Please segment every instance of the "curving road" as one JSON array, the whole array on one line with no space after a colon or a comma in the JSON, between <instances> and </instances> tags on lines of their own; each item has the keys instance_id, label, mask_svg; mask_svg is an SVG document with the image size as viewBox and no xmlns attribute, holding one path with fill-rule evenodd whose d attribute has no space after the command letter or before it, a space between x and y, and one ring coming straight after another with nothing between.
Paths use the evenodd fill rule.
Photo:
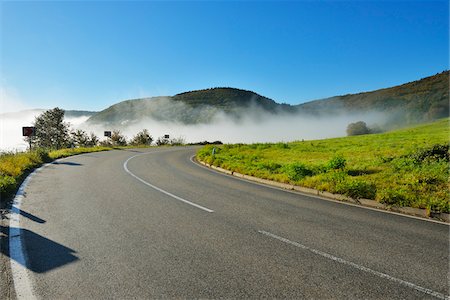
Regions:
<instances>
[{"instance_id":1,"label":"curving road","mask_svg":"<svg viewBox=\"0 0 450 300\"><path fill-rule=\"evenodd\" d=\"M24 265L29 281L22 277L15 282L19 296L28 288L36 298L54 299L205 298L379 298L399 299L448 298L449 225L442 224L346 205L258 185L214 172L192 162L196 147L160 148L130 151L114 151L81 155L61 160L41 170L26 187L20 214L21 240L28 262ZM15 263L20 262L15 253L9 253Z\"/></svg>"}]
</instances>

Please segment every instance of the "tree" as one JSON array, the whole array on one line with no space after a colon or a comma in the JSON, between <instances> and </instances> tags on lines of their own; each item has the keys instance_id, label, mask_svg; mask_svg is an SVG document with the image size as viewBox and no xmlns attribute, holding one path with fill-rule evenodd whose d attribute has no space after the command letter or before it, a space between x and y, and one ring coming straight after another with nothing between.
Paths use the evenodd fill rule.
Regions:
<instances>
[{"instance_id":1,"label":"tree","mask_svg":"<svg viewBox=\"0 0 450 300\"><path fill-rule=\"evenodd\" d=\"M55 109L48 110L44 112L40 115L35 118L34 126L35 128L35 135L32 142L36 146L40 148L55 149L60 149L68 146L70 142L69 129L68 123L64 122L64 118L65 110L58 108L53 108Z\"/></svg>"},{"instance_id":2,"label":"tree","mask_svg":"<svg viewBox=\"0 0 450 300\"><path fill-rule=\"evenodd\" d=\"M175 146L181 146L186 144L185 139L182 137L177 137L179 138L174 138L170 140L170 145Z\"/></svg>"},{"instance_id":3,"label":"tree","mask_svg":"<svg viewBox=\"0 0 450 300\"><path fill-rule=\"evenodd\" d=\"M71 139L73 144L78 147L86 147L89 141L89 137L86 132L80 129L78 129L76 130L71 132Z\"/></svg>"},{"instance_id":4,"label":"tree","mask_svg":"<svg viewBox=\"0 0 450 300\"><path fill-rule=\"evenodd\" d=\"M127 144L125 136L119 131L121 130L113 130L112 134L111 135L111 139L110 137L113 146L126 146Z\"/></svg>"},{"instance_id":5,"label":"tree","mask_svg":"<svg viewBox=\"0 0 450 300\"><path fill-rule=\"evenodd\" d=\"M370 133L370 129L368 128L366 123L362 121L359 121L355 123L351 123L347 126L347 130L346 131L348 136L352 136L359 135L368 134Z\"/></svg>"},{"instance_id":6,"label":"tree","mask_svg":"<svg viewBox=\"0 0 450 300\"><path fill-rule=\"evenodd\" d=\"M98 145L99 143L99 139L95 134L91 132L86 146L93 147Z\"/></svg>"},{"instance_id":7,"label":"tree","mask_svg":"<svg viewBox=\"0 0 450 300\"><path fill-rule=\"evenodd\" d=\"M156 145L159 146L168 145L170 143L169 139L168 139L163 136L162 137L158 137L158 139L156 141Z\"/></svg>"},{"instance_id":8,"label":"tree","mask_svg":"<svg viewBox=\"0 0 450 300\"><path fill-rule=\"evenodd\" d=\"M130 143L132 145L151 145L153 138L149 133L147 129L143 129L142 131L136 134L133 138Z\"/></svg>"}]
</instances>

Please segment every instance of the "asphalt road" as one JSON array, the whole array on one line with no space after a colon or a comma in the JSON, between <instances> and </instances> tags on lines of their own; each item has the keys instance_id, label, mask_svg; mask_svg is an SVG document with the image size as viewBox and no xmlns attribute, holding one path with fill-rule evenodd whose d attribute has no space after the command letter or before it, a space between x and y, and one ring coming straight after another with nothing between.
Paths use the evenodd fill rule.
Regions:
<instances>
[{"instance_id":1,"label":"asphalt road","mask_svg":"<svg viewBox=\"0 0 450 300\"><path fill-rule=\"evenodd\" d=\"M81 155L62 160L45 168L31 180L25 191L20 220L22 241L28 261L26 266L34 296L44 299L215 298L375 298L403 299L448 297L449 243L449 226L332 202L250 183L215 172L193 163L190 159L196 148L188 147L105 152Z\"/></svg>"}]
</instances>

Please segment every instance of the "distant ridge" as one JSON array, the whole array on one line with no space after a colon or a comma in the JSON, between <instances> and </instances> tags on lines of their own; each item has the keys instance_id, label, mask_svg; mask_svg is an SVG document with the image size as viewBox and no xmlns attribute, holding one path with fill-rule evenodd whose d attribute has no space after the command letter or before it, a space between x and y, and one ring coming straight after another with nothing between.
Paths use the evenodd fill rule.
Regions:
<instances>
[{"instance_id":1,"label":"distant ridge","mask_svg":"<svg viewBox=\"0 0 450 300\"><path fill-rule=\"evenodd\" d=\"M175 122L183 124L211 123L219 114L224 114L235 120L239 120L250 113L257 116L260 112L271 114L291 114L296 113L299 117L312 116L324 116L353 113L363 113L378 112L386 114L386 126L398 126L429 121L449 116L449 70L435 75L401 85L369 92L332 97L313 101L297 105L280 104L268 98L251 91L227 87L221 87L198 90L181 93L174 96L167 96L137 99L124 101L113 105L89 118L87 124L124 125L134 123L147 118L165 122Z\"/></svg>"},{"instance_id":2,"label":"distant ridge","mask_svg":"<svg viewBox=\"0 0 450 300\"><path fill-rule=\"evenodd\" d=\"M298 109L305 113L315 115L321 115L339 112L351 113L352 112L370 112L375 111L390 114L392 123L410 124L430 121L449 116L449 70L411 82L389 88L355 94L351 94L312 101L297 106Z\"/></svg>"}]
</instances>

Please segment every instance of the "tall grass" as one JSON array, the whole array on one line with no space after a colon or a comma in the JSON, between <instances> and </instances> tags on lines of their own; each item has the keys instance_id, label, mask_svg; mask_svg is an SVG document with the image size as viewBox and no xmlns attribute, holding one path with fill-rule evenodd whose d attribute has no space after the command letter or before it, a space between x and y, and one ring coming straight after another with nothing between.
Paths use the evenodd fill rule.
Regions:
<instances>
[{"instance_id":1,"label":"tall grass","mask_svg":"<svg viewBox=\"0 0 450 300\"><path fill-rule=\"evenodd\" d=\"M270 144L243 144L206 146L198 151L197 158L203 161L233 171L262 178L303 186L334 193L344 194L354 198L362 198L373 199L389 205L417 207L440 212L449 212L449 118L432 123L386 133L321 140ZM216 149L213 155L212 148Z\"/></svg>"}]
</instances>

